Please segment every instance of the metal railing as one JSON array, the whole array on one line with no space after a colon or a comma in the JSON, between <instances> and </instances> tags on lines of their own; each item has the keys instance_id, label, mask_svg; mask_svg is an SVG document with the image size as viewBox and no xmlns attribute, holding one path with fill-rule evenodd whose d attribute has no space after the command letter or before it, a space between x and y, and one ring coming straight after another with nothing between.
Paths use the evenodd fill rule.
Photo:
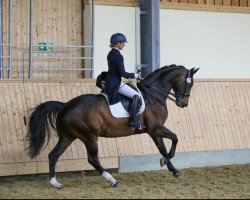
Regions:
<instances>
[{"instance_id":1,"label":"metal railing","mask_svg":"<svg viewBox=\"0 0 250 200\"><path fill-rule=\"evenodd\" d=\"M22 78L24 78L25 70L25 66L24 62L25 58L25 54L29 54L29 59L33 60L31 64L29 64L28 74L28 78L32 79L33 77L33 71L61 71L91 71L91 75L90 79L92 77L93 65L93 55L91 56L72 56L68 55L67 51L59 50L61 51L55 50L57 51L51 50L51 51L31 50L33 51L27 50L23 50L22 52L21 50L22 58ZM34 60L38 60L39 59L48 60L52 59L69 60L75 60L73 59L80 60L90 60L91 62L91 66L77 67L50 67L38 66L34 67ZM67 45L51 45L50 47L53 49L58 48L67 49L71 48L75 48L79 49L79 48L83 49L88 48L93 49L93 46L87 46ZM48 55L40 56L35 56L35 54L46 54ZM67 54L67 55L62 56L62 55L59 56L58 54ZM39 45L35 45L32 47L39 47Z\"/></svg>"},{"instance_id":2,"label":"metal railing","mask_svg":"<svg viewBox=\"0 0 250 200\"><path fill-rule=\"evenodd\" d=\"M8 36L8 43L3 43L3 27L4 29L3 22L3 9L2 0L0 0L0 77L1 79L4 78L5 72L6 69L8 72L8 78L12 78L12 34L11 36L12 30L12 0L9 0L8 9L8 14L9 18L8 23L9 24L8 31L9 35ZM5 52L9 52L6 54L4 54L4 48L6 46L8 47L8 51L5 51Z\"/></svg>"},{"instance_id":3,"label":"metal railing","mask_svg":"<svg viewBox=\"0 0 250 200\"><path fill-rule=\"evenodd\" d=\"M91 76L92 77L93 77L93 73L94 69L93 70L94 62L94 37L95 17L95 0L92 0L92 45L90 46L72 46L66 45L67 46L60 45L62 46L56 45L52 46L52 48L55 47L74 48L91 48L91 52L92 56L90 57L62 57L64 56L56 57L39 57L33 56L34 52L33 51L33 47L37 47L33 45L32 37L33 33L32 23L33 15L33 0L30 0L30 9L29 28L30 31L29 38L29 78L31 79L33 74L31 73L35 70L75 70L84 71L88 70L92 71ZM77 68L44 68L38 67L34 68L32 65L33 59L35 58L40 58L45 59L43 58L50 59L54 58L65 59L78 59L83 60L90 59L91 61L91 67Z\"/></svg>"},{"instance_id":4,"label":"metal railing","mask_svg":"<svg viewBox=\"0 0 250 200\"><path fill-rule=\"evenodd\" d=\"M29 79L33 77L33 71L46 70L50 71L53 70L61 70L70 71L68 70L86 71L86 70L90 71L92 77L93 77L94 69L94 37L95 15L95 0L92 0L92 17L91 21L92 25L92 44L89 46L83 46L61 45L62 46L56 45L51 47L76 48L80 48L84 49L89 47L91 52L91 57L85 56L58 56L59 52L55 51L48 52L48 51L44 52L45 53L53 53L48 56L35 56L39 53L43 53L42 51L33 50L39 45L33 46L33 25L32 21L34 18L33 13L34 9L33 8L33 4L37 0L30 0L29 9L29 43L28 50L22 50L21 53L22 59L21 63L22 67L22 76L24 79L24 56L26 53L29 57L28 62L29 62L28 67L29 71L28 72ZM8 23L8 39L3 40L3 9L2 0L0 0L0 78L5 78L6 74L6 69L8 73L8 78L12 78L12 72L13 68L12 63L12 34L11 36L12 30L12 0L9 0L8 10L9 14L6 16L9 16ZM68 59L87 60L91 60L91 66L86 66L79 68L66 67L60 68L56 67L52 68L40 66L33 67L33 59ZM7 50L3 49L7 45L9 49ZM53 54L57 54L54 57ZM5 41L8 40L8 42Z\"/></svg>"}]
</instances>

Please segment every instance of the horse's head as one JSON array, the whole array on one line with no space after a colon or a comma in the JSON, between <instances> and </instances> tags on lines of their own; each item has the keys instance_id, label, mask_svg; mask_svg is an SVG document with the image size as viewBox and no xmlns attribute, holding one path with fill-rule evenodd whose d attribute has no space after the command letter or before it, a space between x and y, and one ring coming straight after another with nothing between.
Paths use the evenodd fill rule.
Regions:
<instances>
[{"instance_id":1,"label":"horse's head","mask_svg":"<svg viewBox=\"0 0 250 200\"><path fill-rule=\"evenodd\" d=\"M176 103L176 105L182 108L187 106L192 86L193 86L193 76L199 69L193 68L189 70L184 67L180 65L178 66L174 64L169 66L165 66L161 68L156 70L150 74L143 80L138 83L137 84L139 88L144 94L145 98L151 103L153 104L157 102L162 105L166 103L166 98L168 98ZM174 99L168 95L172 95L176 98ZM173 88L174 94L171 91Z\"/></svg>"},{"instance_id":2,"label":"horse's head","mask_svg":"<svg viewBox=\"0 0 250 200\"><path fill-rule=\"evenodd\" d=\"M193 68L189 70L184 68L186 70L182 70L181 74L175 81L173 85L174 97L175 95L176 101L176 105L182 108L186 107L188 104L190 94L192 86L193 86L193 76L199 69L200 68L194 69L196 68Z\"/></svg>"}]
</instances>

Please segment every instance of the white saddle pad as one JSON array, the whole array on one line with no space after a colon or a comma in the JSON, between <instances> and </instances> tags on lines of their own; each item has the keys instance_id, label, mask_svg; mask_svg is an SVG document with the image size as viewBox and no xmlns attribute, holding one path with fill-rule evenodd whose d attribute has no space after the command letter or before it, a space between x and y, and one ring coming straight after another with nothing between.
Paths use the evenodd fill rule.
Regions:
<instances>
[{"instance_id":1,"label":"white saddle pad","mask_svg":"<svg viewBox=\"0 0 250 200\"><path fill-rule=\"evenodd\" d=\"M130 113L125 110L121 102L115 103L117 104L110 105L108 100L108 96L106 94L102 93L100 94L104 95L109 105L110 110L113 117L118 118L122 118L131 116L130 115ZM139 91L142 102L142 105L139 110L139 114L142 114L144 112L145 108L145 102L140 91Z\"/></svg>"}]
</instances>

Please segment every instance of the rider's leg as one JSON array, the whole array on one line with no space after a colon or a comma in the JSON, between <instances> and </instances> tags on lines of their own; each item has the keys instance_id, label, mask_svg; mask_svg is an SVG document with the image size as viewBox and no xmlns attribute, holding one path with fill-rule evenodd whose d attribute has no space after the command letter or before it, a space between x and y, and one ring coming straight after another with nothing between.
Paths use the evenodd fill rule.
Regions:
<instances>
[{"instance_id":1,"label":"rider's leg","mask_svg":"<svg viewBox=\"0 0 250 200\"><path fill-rule=\"evenodd\" d=\"M130 106L130 115L129 126L137 129L142 129L140 122L138 111L139 111L140 97L138 95L134 95L132 102Z\"/></svg>"},{"instance_id":2,"label":"rider's leg","mask_svg":"<svg viewBox=\"0 0 250 200\"><path fill-rule=\"evenodd\" d=\"M142 129L143 128L140 123L139 115L138 113L141 105L141 101L139 93L137 92L126 84L122 83L118 91L118 93L122 94L132 99L132 102L130 108L130 116L129 125L134 128L138 129Z\"/></svg>"},{"instance_id":3,"label":"rider's leg","mask_svg":"<svg viewBox=\"0 0 250 200\"><path fill-rule=\"evenodd\" d=\"M130 98L131 99L133 99L134 95L136 95L140 96L140 94L132 88L126 84L125 83L121 83L120 87L118 91L118 93L119 93Z\"/></svg>"}]
</instances>

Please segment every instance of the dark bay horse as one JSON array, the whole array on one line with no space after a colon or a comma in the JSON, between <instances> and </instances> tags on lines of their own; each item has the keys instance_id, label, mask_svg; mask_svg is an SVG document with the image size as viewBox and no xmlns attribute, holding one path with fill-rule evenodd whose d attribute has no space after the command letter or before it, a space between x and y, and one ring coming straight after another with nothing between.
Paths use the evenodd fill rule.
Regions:
<instances>
[{"instance_id":1,"label":"dark bay horse","mask_svg":"<svg viewBox=\"0 0 250 200\"><path fill-rule=\"evenodd\" d=\"M172 165L170 159L174 157L178 140L177 136L163 125L167 119L168 113L166 102L168 98L175 101L176 105L182 108L187 106L193 82L193 76L199 69L193 68L189 70L182 66L170 65L156 70L139 82L137 84L145 100L145 111L140 115L142 124L146 127L138 132L135 129L128 126L128 118L114 118L111 114L106 98L101 94L84 94L74 98L66 103L55 101L49 101L42 103L35 108L29 117L27 134L25 139L27 143L27 153L31 158L35 158L47 144L51 136L51 127L56 131L59 138L58 142L52 151L48 154L49 162L49 168L50 184L58 188L63 188L63 185L57 182L55 168L57 161L67 148L75 139L79 139L85 144L88 157L88 161L106 180L110 182L113 187L117 186L118 181L114 179L110 173L106 172L99 162L98 155L98 137L115 137L130 136L134 134L144 133L148 133L153 140L163 157L160 162L162 166L165 164L175 177L180 177L181 173ZM168 154L163 141L163 137L172 140L172 145ZM173 94L173 98L169 96Z\"/></svg>"}]
</instances>

